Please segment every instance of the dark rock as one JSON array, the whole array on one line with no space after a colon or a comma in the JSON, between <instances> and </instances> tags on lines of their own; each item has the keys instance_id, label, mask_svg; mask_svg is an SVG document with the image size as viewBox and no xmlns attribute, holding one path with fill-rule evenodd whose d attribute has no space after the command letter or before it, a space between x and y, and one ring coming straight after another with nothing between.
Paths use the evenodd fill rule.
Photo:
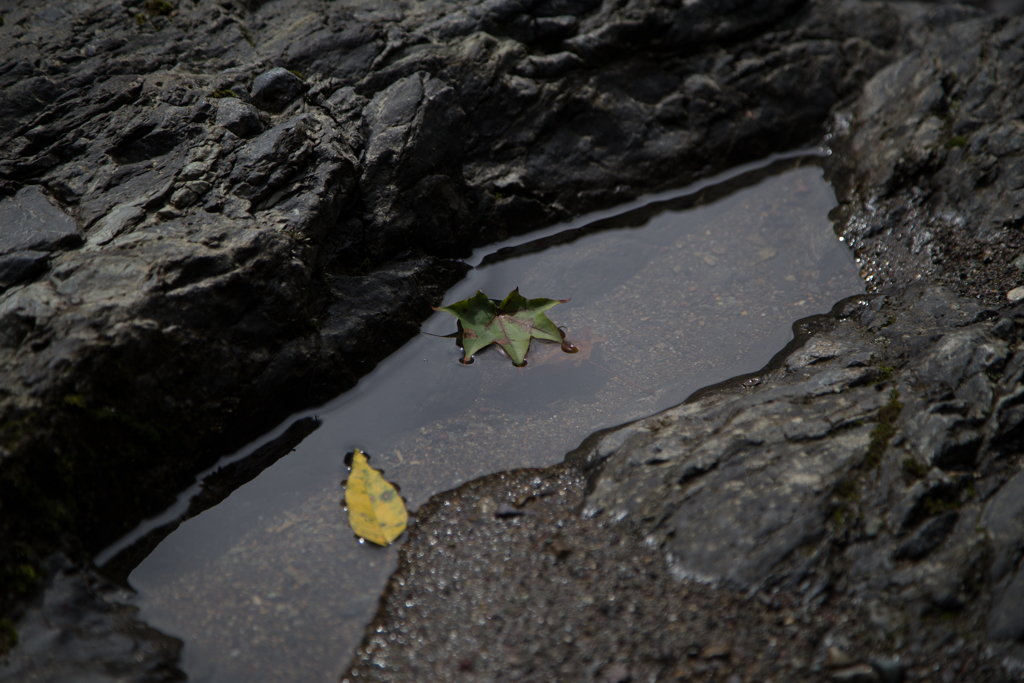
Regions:
<instances>
[{"instance_id":1,"label":"dark rock","mask_svg":"<svg viewBox=\"0 0 1024 683\"><path fill-rule=\"evenodd\" d=\"M912 34L917 49L873 76L855 107L835 114L832 139L841 155L834 162L856 170L844 175L839 193L846 238L869 260L868 281L877 288L898 285L919 276L940 281L962 293L997 302L1019 283L1010 264L1023 245L1019 229L1024 212L1017 180L1023 170L1020 124L1012 112L1021 105L1021 91L998 75L1013 71L1024 35L1024 19L991 18L971 8L932 8Z\"/></svg>"},{"instance_id":2,"label":"dark rock","mask_svg":"<svg viewBox=\"0 0 1024 683\"><path fill-rule=\"evenodd\" d=\"M395 83L373 97L363 113L368 133L362 158L363 172L359 181L369 213L366 217L372 237L369 246L374 253L387 257L403 249L418 247L432 253L463 251L472 239L466 232L468 213L466 189L459 160L463 142L462 128L464 114L459 106L456 90L425 73L416 73Z\"/></svg>"},{"instance_id":3,"label":"dark rock","mask_svg":"<svg viewBox=\"0 0 1024 683\"><path fill-rule=\"evenodd\" d=\"M919 560L940 544L952 530L959 518L959 512L951 511L928 521L908 540L901 544L897 549L894 555L895 559L906 559Z\"/></svg>"},{"instance_id":4,"label":"dark rock","mask_svg":"<svg viewBox=\"0 0 1024 683\"><path fill-rule=\"evenodd\" d=\"M1024 598L1024 575L1019 562L1020 549L1024 543L1024 472L1016 474L987 504L981 520L991 538L992 548L992 559L989 574L994 587L993 594L993 606L987 622L988 637L995 640L1024 640L1024 616L1020 607Z\"/></svg>"},{"instance_id":5,"label":"dark rock","mask_svg":"<svg viewBox=\"0 0 1024 683\"><path fill-rule=\"evenodd\" d=\"M583 60L575 54L568 52L562 52L556 54L537 56L530 56L526 58L517 65L516 71L519 75L529 78L548 78L560 76L572 69L584 66Z\"/></svg>"},{"instance_id":6,"label":"dark rock","mask_svg":"<svg viewBox=\"0 0 1024 683\"><path fill-rule=\"evenodd\" d=\"M174 680L183 675L177 667L183 643L134 619L136 608L129 606L130 591L116 587L108 581L86 571L79 571L65 558L58 556L50 559L51 575L46 588L19 622L19 647L6 658L0 670L0 681L44 680L51 681L119 681L127 677L143 681Z\"/></svg>"},{"instance_id":7,"label":"dark rock","mask_svg":"<svg viewBox=\"0 0 1024 683\"><path fill-rule=\"evenodd\" d=\"M278 67L259 75L253 82L251 93L252 102L261 109L274 113L279 112L304 92L305 86L302 79L286 69Z\"/></svg>"},{"instance_id":8,"label":"dark rock","mask_svg":"<svg viewBox=\"0 0 1024 683\"><path fill-rule=\"evenodd\" d=\"M216 120L217 124L226 128L236 135L242 138L249 138L262 132L264 128L258 113L255 108L235 98L223 98L218 101Z\"/></svg>"},{"instance_id":9,"label":"dark rock","mask_svg":"<svg viewBox=\"0 0 1024 683\"><path fill-rule=\"evenodd\" d=\"M20 251L0 256L0 290L4 289L36 277L45 272L49 254L45 252L33 251Z\"/></svg>"},{"instance_id":10,"label":"dark rock","mask_svg":"<svg viewBox=\"0 0 1024 683\"><path fill-rule=\"evenodd\" d=\"M0 255L26 250L49 251L76 247L82 243L82 233L75 221L55 205L38 187L33 185L24 188L12 197L0 200Z\"/></svg>"}]
</instances>

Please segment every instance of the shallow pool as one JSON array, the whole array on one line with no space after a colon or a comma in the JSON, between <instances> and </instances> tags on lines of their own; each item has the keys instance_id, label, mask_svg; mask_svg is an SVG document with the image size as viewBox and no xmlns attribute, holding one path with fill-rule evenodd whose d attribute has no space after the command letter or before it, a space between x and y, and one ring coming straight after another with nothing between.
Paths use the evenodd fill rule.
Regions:
<instances>
[{"instance_id":1,"label":"shallow pool","mask_svg":"<svg viewBox=\"0 0 1024 683\"><path fill-rule=\"evenodd\" d=\"M342 507L345 452L359 446L400 490L413 511L435 493L497 470L555 464L591 432L672 407L703 386L759 369L790 340L794 320L829 310L835 301L864 291L853 257L833 232L827 213L837 204L814 156L788 155L745 167L695 186L654 197L478 251L470 262L477 266L445 297L448 304L481 290L498 299L517 286L526 297L572 298L547 312L581 351L564 354L557 344L534 344L526 368L516 368L498 352L487 350L466 367L453 340L420 334L352 389L326 405L292 418L232 460L280 435L297 417L316 415L323 424L292 451L218 505L179 525L129 574L143 621L186 642L183 667L192 681L337 681L377 606L378 597L396 562L397 546L385 549L359 543L350 530ZM444 336L455 330L455 318L439 312L423 324L422 332ZM97 558L101 565L163 520L153 520Z\"/></svg>"}]
</instances>

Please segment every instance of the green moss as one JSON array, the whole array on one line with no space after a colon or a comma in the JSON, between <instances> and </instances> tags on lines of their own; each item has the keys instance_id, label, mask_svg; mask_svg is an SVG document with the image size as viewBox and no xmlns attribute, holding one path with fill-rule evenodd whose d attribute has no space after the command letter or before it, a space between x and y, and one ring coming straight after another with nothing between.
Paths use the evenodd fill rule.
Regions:
<instances>
[{"instance_id":1,"label":"green moss","mask_svg":"<svg viewBox=\"0 0 1024 683\"><path fill-rule=\"evenodd\" d=\"M903 407L899 399L899 392L894 388L890 394L890 400L877 412L877 419L878 423L872 431L868 450L862 465L864 469L873 469L879 465L891 439L895 432L895 422L898 418Z\"/></svg>"},{"instance_id":2,"label":"green moss","mask_svg":"<svg viewBox=\"0 0 1024 683\"><path fill-rule=\"evenodd\" d=\"M87 406L84 396L77 394L69 394L64 397L64 404L86 410Z\"/></svg>"},{"instance_id":3,"label":"green moss","mask_svg":"<svg viewBox=\"0 0 1024 683\"><path fill-rule=\"evenodd\" d=\"M237 98L237 96L232 90L228 89L218 89L213 92L211 96L215 98Z\"/></svg>"},{"instance_id":4,"label":"green moss","mask_svg":"<svg viewBox=\"0 0 1024 683\"><path fill-rule=\"evenodd\" d=\"M289 70L290 72L301 80L306 82L306 76L301 72L297 70Z\"/></svg>"},{"instance_id":5,"label":"green moss","mask_svg":"<svg viewBox=\"0 0 1024 683\"><path fill-rule=\"evenodd\" d=\"M844 525L849 514L849 509L845 506L838 506L834 508L830 514L830 519L833 524L840 527Z\"/></svg>"},{"instance_id":6,"label":"green moss","mask_svg":"<svg viewBox=\"0 0 1024 683\"><path fill-rule=\"evenodd\" d=\"M36 568L30 563L25 560L12 565L5 565L0 574L0 583L4 588L4 592L17 599L28 597L35 592L40 580L40 576ZM28 554L27 549L14 548L15 554L24 560Z\"/></svg>"},{"instance_id":7,"label":"green moss","mask_svg":"<svg viewBox=\"0 0 1024 683\"><path fill-rule=\"evenodd\" d=\"M7 618L0 618L0 658L5 656L19 643L19 635L17 630L13 623Z\"/></svg>"},{"instance_id":8,"label":"green moss","mask_svg":"<svg viewBox=\"0 0 1024 683\"><path fill-rule=\"evenodd\" d=\"M915 459L908 457L903 460L902 467L903 472L909 479L914 480L925 478L928 469L926 465Z\"/></svg>"},{"instance_id":9,"label":"green moss","mask_svg":"<svg viewBox=\"0 0 1024 683\"><path fill-rule=\"evenodd\" d=\"M162 15L168 15L172 13L175 8L173 4L167 0L145 0L143 7L151 16Z\"/></svg>"},{"instance_id":10,"label":"green moss","mask_svg":"<svg viewBox=\"0 0 1024 683\"><path fill-rule=\"evenodd\" d=\"M967 138L963 136L953 136L949 138L946 144L947 148L960 148L964 147L967 143Z\"/></svg>"},{"instance_id":11,"label":"green moss","mask_svg":"<svg viewBox=\"0 0 1024 683\"><path fill-rule=\"evenodd\" d=\"M4 18L2 14L0 14L0 26L1 28L4 24Z\"/></svg>"},{"instance_id":12,"label":"green moss","mask_svg":"<svg viewBox=\"0 0 1024 683\"><path fill-rule=\"evenodd\" d=\"M147 22L147 16L143 13L139 13L134 15L134 19L138 27L144 26Z\"/></svg>"},{"instance_id":13,"label":"green moss","mask_svg":"<svg viewBox=\"0 0 1024 683\"><path fill-rule=\"evenodd\" d=\"M881 384L890 381L894 372L894 368L886 364L879 364L877 367L877 373L872 382L872 384Z\"/></svg>"},{"instance_id":14,"label":"green moss","mask_svg":"<svg viewBox=\"0 0 1024 683\"><path fill-rule=\"evenodd\" d=\"M922 500L921 507L926 517L939 515L951 511L959 509L960 506L958 502L945 496L935 495L937 496L927 496Z\"/></svg>"},{"instance_id":15,"label":"green moss","mask_svg":"<svg viewBox=\"0 0 1024 683\"><path fill-rule=\"evenodd\" d=\"M854 501L860 499L859 487L856 478L849 478L851 479L846 479L839 483L835 490L835 495L841 499L847 501Z\"/></svg>"}]
</instances>

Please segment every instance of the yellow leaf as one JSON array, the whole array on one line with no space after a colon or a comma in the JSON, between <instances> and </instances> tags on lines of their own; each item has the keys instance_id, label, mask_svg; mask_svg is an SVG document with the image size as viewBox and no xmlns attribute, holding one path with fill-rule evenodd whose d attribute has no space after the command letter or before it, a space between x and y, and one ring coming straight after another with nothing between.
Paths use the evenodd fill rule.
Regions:
<instances>
[{"instance_id":1,"label":"yellow leaf","mask_svg":"<svg viewBox=\"0 0 1024 683\"><path fill-rule=\"evenodd\" d=\"M365 454L356 448L353 456L351 473L346 486L345 501L348 508L350 524L354 532L360 537L379 545L387 546L405 530L408 517L404 502L393 485L385 480L379 471L370 467Z\"/></svg>"}]
</instances>

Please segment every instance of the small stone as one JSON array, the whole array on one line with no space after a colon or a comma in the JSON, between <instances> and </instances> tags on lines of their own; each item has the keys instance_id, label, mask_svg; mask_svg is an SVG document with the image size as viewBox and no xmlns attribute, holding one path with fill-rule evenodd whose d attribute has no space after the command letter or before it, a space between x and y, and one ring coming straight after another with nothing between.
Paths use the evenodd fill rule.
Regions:
<instances>
[{"instance_id":1,"label":"small stone","mask_svg":"<svg viewBox=\"0 0 1024 683\"><path fill-rule=\"evenodd\" d=\"M183 187L174 192L169 202L178 209L183 209L195 203L197 196L192 190L186 187Z\"/></svg>"},{"instance_id":2,"label":"small stone","mask_svg":"<svg viewBox=\"0 0 1024 683\"><path fill-rule=\"evenodd\" d=\"M614 664L608 668L604 675L604 679L609 683L626 683L632 678L628 669L623 664Z\"/></svg>"},{"instance_id":3,"label":"small stone","mask_svg":"<svg viewBox=\"0 0 1024 683\"><path fill-rule=\"evenodd\" d=\"M864 664L859 664L835 671L832 675L831 680L837 683L880 683L880 679L878 675L870 665Z\"/></svg>"},{"instance_id":4,"label":"small stone","mask_svg":"<svg viewBox=\"0 0 1024 683\"><path fill-rule=\"evenodd\" d=\"M903 680L904 674L904 669L901 661L897 658L876 658L871 660L871 664L875 669L883 683L899 683Z\"/></svg>"},{"instance_id":5,"label":"small stone","mask_svg":"<svg viewBox=\"0 0 1024 683\"><path fill-rule=\"evenodd\" d=\"M846 667L853 663L853 659L844 651L835 645L828 647L825 665L830 668L835 668Z\"/></svg>"},{"instance_id":6,"label":"small stone","mask_svg":"<svg viewBox=\"0 0 1024 683\"><path fill-rule=\"evenodd\" d=\"M864 528L864 534L866 538L875 538L880 533L882 526L882 520L878 517L871 517L866 522Z\"/></svg>"},{"instance_id":7,"label":"small stone","mask_svg":"<svg viewBox=\"0 0 1024 683\"><path fill-rule=\"evenodd\" d=\"M186 182L184 186L199 196L205 195L210 190L212 186L209 182L203 181L189 181L191 182Z\"/></svg>"},{"instance_id":8,"label":"small stone","mask_svg":"<svg viewBox=\"0 0 1024 683\"><path fill-rule=\"evenodd\" d=\"M305 87L301 79L293 73L279 66L257 77L253 83L251 94L253 104L262 109L272 112L279 112L304 91Z\"/></svg>"},{"instance_id":9,"label":"small stone","mask_svg":"<svg viewBox=\"0 0 1024 683\"><path fill-rule=\"evenodd\" d=\"M711 644L702 649L701 656L706 659L727 658L732 650L727 644Z\"/></svg>"},{"instance_id":10,"label":"small stone","mask_svg":"<svg viewBox=\"0 0 1024 683\"><path fill-rule=\"evenodd\" d=\"M1018 269L1024 270L1024 253L1013 260L1010 265Z\"/></svg>"},{"instance_id":11,"label":"small stone","mask_svg":"<svg viewBox=\"0 0 1024 683\"><path fill-rule=\"evenodd\" d=\"M216 123L225 128L239 137L246 138L259 134L263 131L263 126L258 113L254 107L235 98L222 98L218 103ZM192 168L191 163L187 168Z\"/></svg>"},{"instance_id":12,"label":"small stone","mask_svg":"<svg viewBox=\"0 0 1024 683\"><path fill-rule=\"evenodd\" d=\"M494 516L500 519L521 516L525 514L523 511L511 505L504 503L497 505L494 511Z\"/></svg>"},{"instance_id":13,"label":"small stone","mask_svg":"<svg viewBox=\"0 0 1024 683\"><path fill-rule=\"evenodd\" d=\"M1018 287L1011 290L1007 293L1007 297L1010 302L1017 302L1024 299L1024 286Z\"/></svg>"},{"instance_id":14,"label":"small stone","mask_svg":"<svg viewBox=\"0 0 1024 683\"><path fill-rule=\"evenodd\" d=\"M768 260L774 257L777 253L777 248L769 246L760 249L758 253L759 259L763 261Z\"/></svg>"},{"instance_id":15,"label":"small stone","mask_svg":"<svg viewBox=\"0 0 1024 683\"><path fill-rule=\"evenodd\" d=\"M706 264L713 267L717 264L718 259L714 255L708 254L703 256L703 259Z\"/></svg>"}]
</instances>

